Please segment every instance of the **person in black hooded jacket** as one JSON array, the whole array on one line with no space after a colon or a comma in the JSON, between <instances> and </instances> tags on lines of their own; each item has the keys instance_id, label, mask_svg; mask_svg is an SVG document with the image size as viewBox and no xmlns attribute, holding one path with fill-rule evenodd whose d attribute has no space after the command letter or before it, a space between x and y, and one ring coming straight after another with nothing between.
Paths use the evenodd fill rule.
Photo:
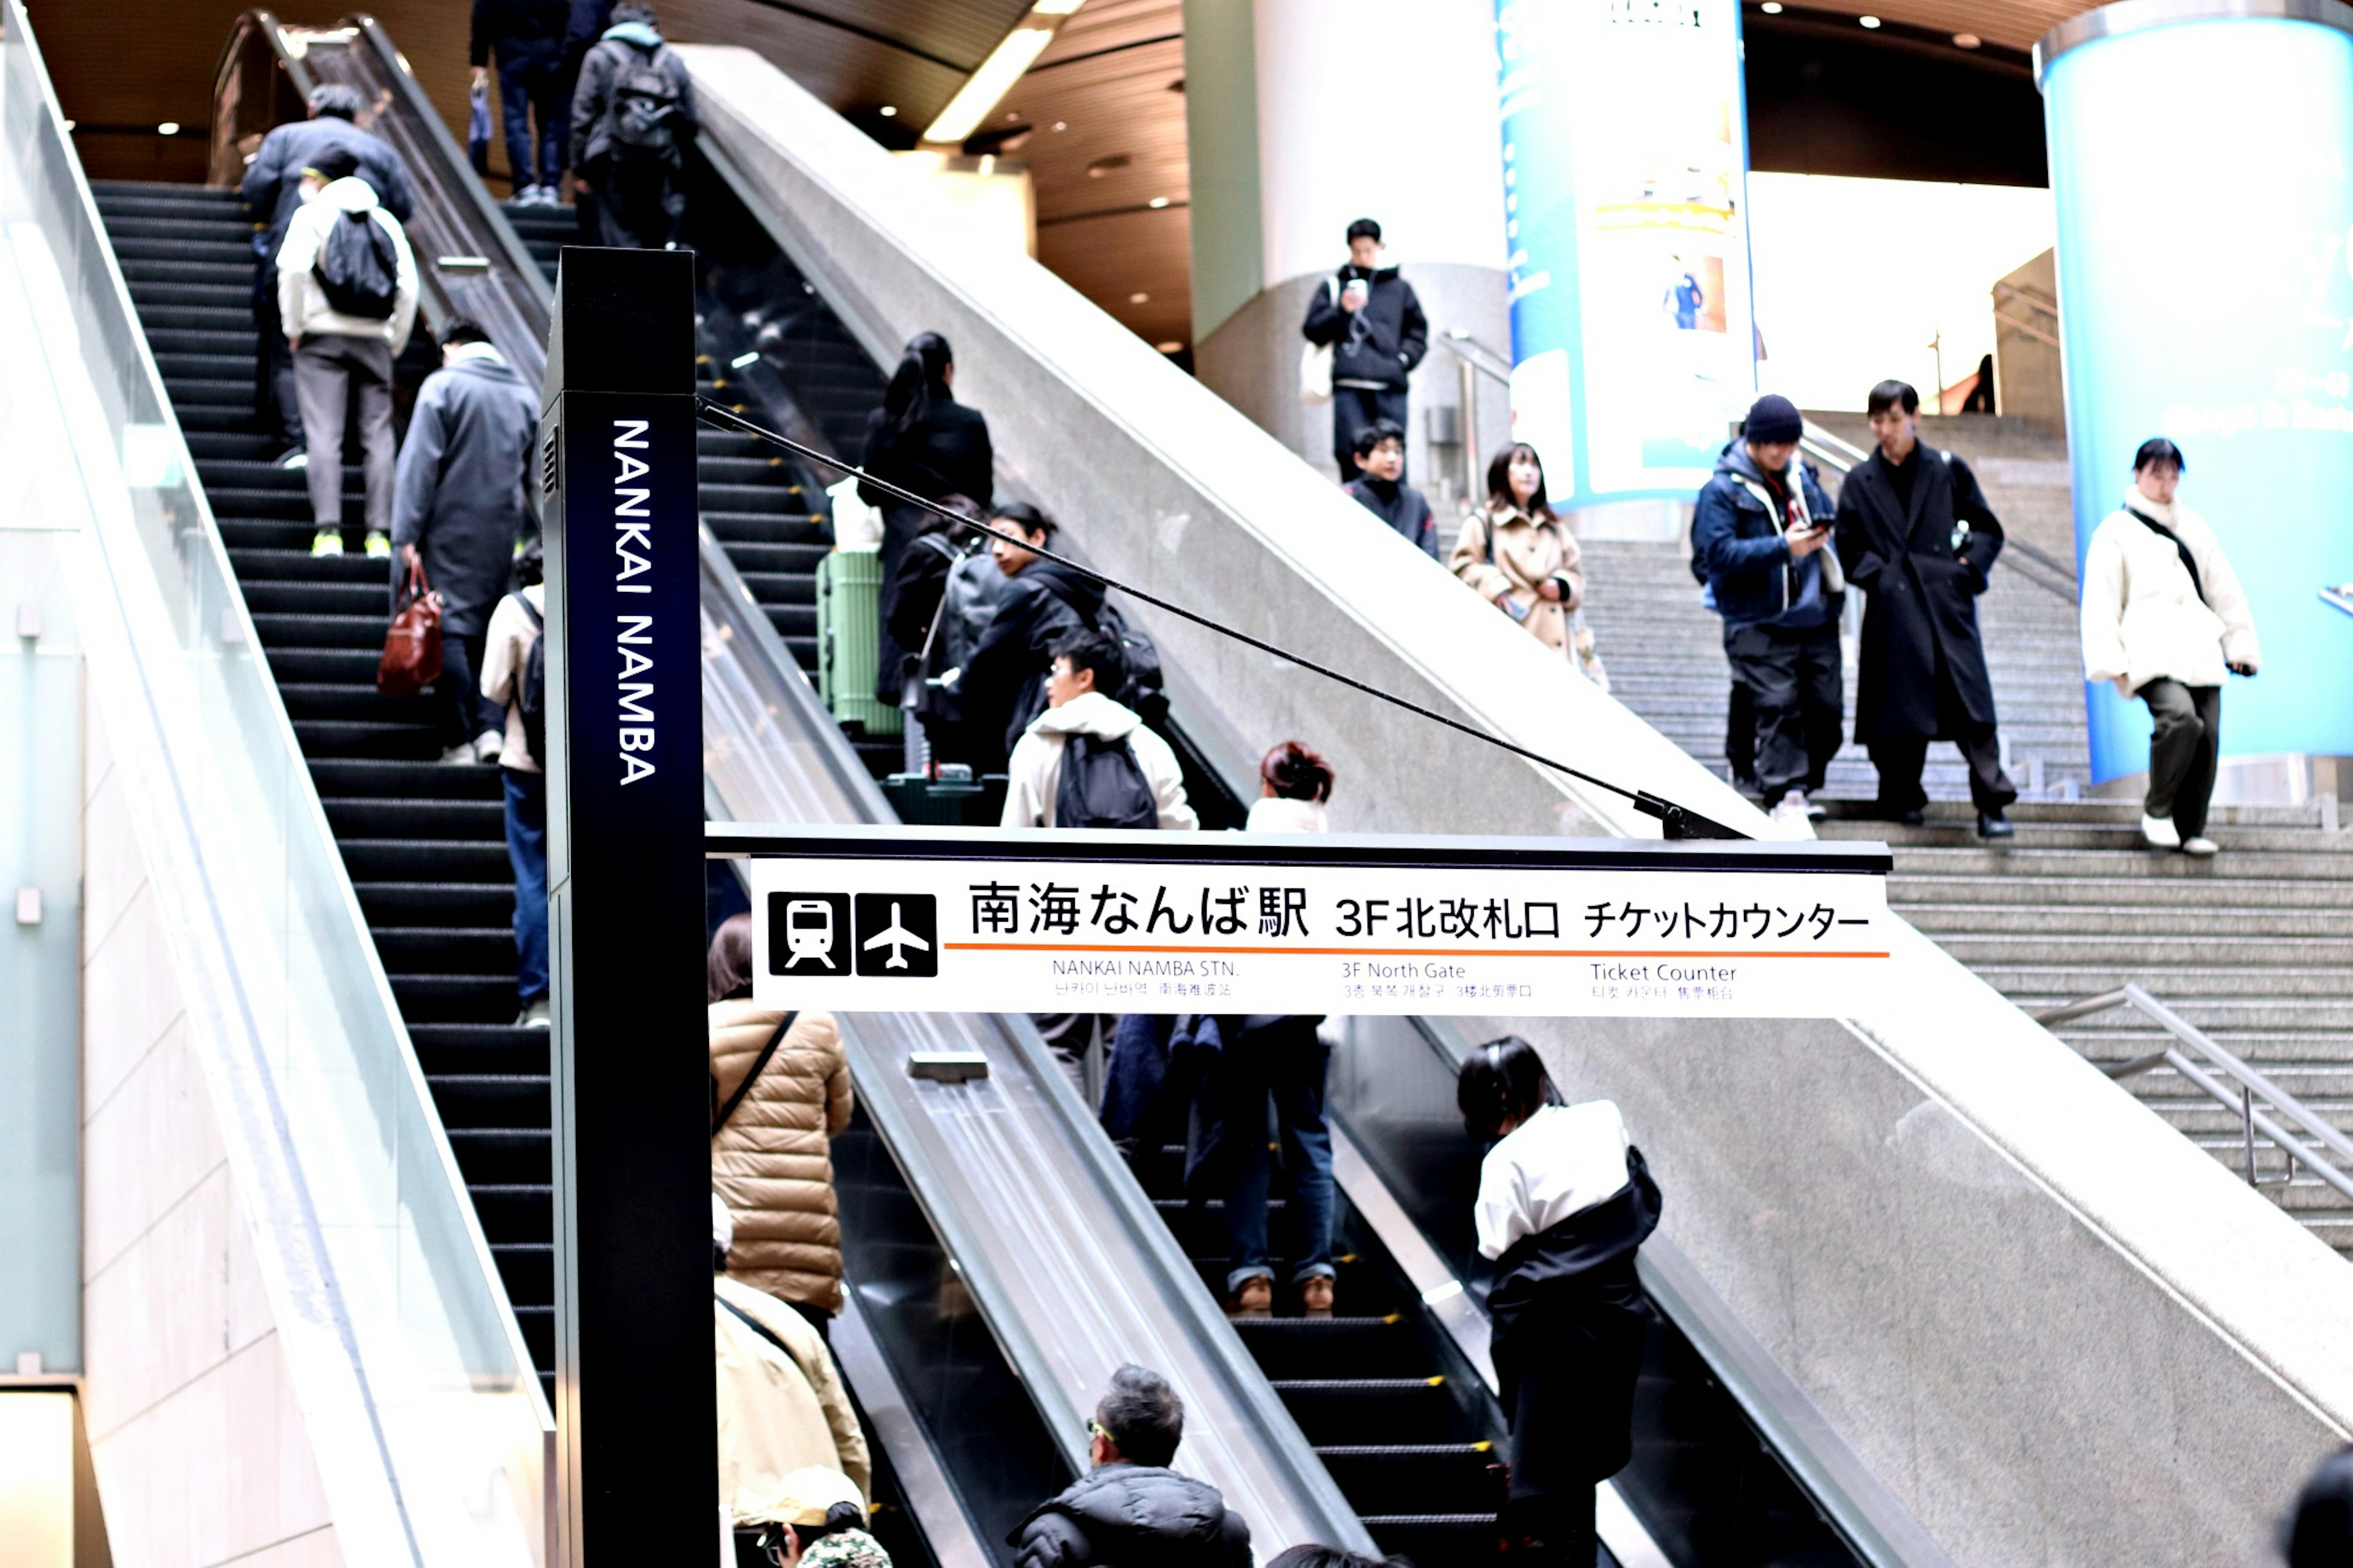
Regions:
<instances>
[{"instance_id":1,"label":"person in black hooded jacket","mask_svg":"<svg viewBox=\"0 0 2353 1568\"><path fill-rule=\"evenodd\" d=\"M1615 1104L1603 1100L1564 1106L1533 1046L1507 1036L1474 1050L1458 1077L1458 1105L1474 1139L1496 1141L1483 1158L1474 1218L1480 1253L1496 1263L1489 1305L1499 1397L1510 1423L1508 1495L1500 1527L1506 1540L1538 1561L1579 1565L1595 1561L1595 1486L1624 1468L1631 1454L1632 1402L1650 1313L1635 1272L1635 1251L1658 1226L1662 1196Z\"/></svg>"},{"instance_id":2,"label":"person in black hooded jacket","mask_svg":"<svg viewBox=\"0 0 2353 1568\"><path fill-rule=\"evenodd\" d=\"M1344 485L1356 479L1353 449L1357 431L1383 418L1406 427L1409 376L1426 353L1429 326L1415 291L1395 267L1380 268L1381 228L1374 219L1361 217L1347 227L1350 261L1312 294L1302 332L1311 343L1331 346L1335 458Z\"/></svg>"},{"instance_id":3,"label":"person in black hooded jacket","mask_svg":"<svg viewBox=\"0 0 2353 1568\"><path fill-rule=\"evenodd\" d=\"M1116 1370L1091 1423L1090 1473L1029 1513L1008 1537L1018 1568L1248 1568L1252 1562L1248 1523L1229 1510L1216 1488L1167 1468L1181 1440L1184 1412L1180 1398L1163 1378L1131 1363Z\"/></svg>"},{"instance_id":4,"label":"person in black hooded jacket","mask_svg":"<svg viewBox=\"0 0 2353 1568\"><path fill-rule=\"evenodd\" d=\"M951 391L955 371L951 346L942 335L925 331L910 340L886 386L883 403L868 415L860 466L869 475L934 502L951 495L967 498L985 517L993 501L993 451L987 420L979 411L956 401ZM884 584L894 584L911 542L923 531L931 514L861 481L860 498L881 511L883 524L878 561ZM902 656L916 651L886 623L878 668L878 700L898 703ZM894 605L883 605L886 618Z\"/></svg>"},{"instance_id":5,"label":"person in black hooded jacket","mask_svg":"<svg viewBox=\"0 0 2353 1568\"><path fill-rule=\"evenodd\" d=\"M976 773L1002 771L1014 744L1047 705L1042 680L1051 667L1053 647L1074 631L1097 629L1104 603L1104 590L1099 582L999 537L990 545L998 568L1011 582L956 686L973 746L991 748L975 765ZM1058 527L1051 518L1027 503L1012 503L996 513L999 532L1017 532L1032 546L1047 546Z\"/></svg>"}]
</instances>

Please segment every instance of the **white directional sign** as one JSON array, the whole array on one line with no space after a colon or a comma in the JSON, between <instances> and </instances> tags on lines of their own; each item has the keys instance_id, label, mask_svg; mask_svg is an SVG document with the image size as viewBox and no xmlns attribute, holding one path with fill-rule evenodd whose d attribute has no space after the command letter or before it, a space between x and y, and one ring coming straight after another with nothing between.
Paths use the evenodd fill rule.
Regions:
<instances>
[{"instance_id":1,"label":"white directional sign","mask_svg":"<svg viewBox=\"0 0 2353 1568\"><path fill-rule=\"evenodd\" d=\"M749 854L755 940L755 998L773 1006L871 1011L1552 1016L1830 1016L1853 1010L1887 968L1886 850L1876 845L1660 842L870 828L826 832L712 825L711 852Z\"/></svg>"}]
</instances>

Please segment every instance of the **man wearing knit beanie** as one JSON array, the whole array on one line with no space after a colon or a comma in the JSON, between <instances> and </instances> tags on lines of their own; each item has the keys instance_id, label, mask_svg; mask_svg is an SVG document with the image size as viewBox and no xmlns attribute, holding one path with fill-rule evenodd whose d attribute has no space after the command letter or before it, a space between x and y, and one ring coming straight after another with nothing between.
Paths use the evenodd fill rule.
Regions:
<instances>
[{"instance_id":1,"label":"man wearing knit beanie","mask_svg":"<svg viewBox=\"0 0 2353 1568\"><path fill-rule=\"evenodd\" d=\"M1827 550L1832 508L1810 467L1796 458L1803 418L1788 399L1769 394L1754 402L1739 435L1726 444L1697 500L1692 534L1695 571L1704 572L1715 607L1725 622L1725 647L1736 680L1752 694L1757 734L1756 770L1765 805L1776 820L1810 837L1809 789L1816 789L1841 738L1843 691L1837 620L1843 584L1835 556Z\"/></svg>"}]
</instances>

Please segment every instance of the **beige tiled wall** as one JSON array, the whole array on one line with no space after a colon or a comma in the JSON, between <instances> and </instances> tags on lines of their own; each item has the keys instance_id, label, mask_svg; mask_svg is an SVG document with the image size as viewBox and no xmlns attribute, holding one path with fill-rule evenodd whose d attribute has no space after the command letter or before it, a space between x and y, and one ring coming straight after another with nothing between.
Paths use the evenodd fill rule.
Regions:
<instances>
[{"instance_id":1,"label":"beige tiled wall","mask_svg":"<svg viewBox=\"0 0 2353 1568\"><path fill-rule=\"evenodd\" d=\"M169 942L99 715L86 723L83 1146L85 1411L112 1559L150 1568L339 1568L342 1560L199 1061L186 1035Z\"/></svg>"}]
</instances>

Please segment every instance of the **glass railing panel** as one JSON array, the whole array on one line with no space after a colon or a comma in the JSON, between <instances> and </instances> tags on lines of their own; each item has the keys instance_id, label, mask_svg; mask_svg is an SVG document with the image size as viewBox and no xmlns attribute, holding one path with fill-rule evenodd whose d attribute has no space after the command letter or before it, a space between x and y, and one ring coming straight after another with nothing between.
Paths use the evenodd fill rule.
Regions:
<instances>
[{"instance_id":1,"label":"glass railing panel","mask_svg":"<svg viewBox=\"0 0 2353 1568\"><path fill-rule=\"evenodd\" d=\"M111 731L137 732L155 763L143 776L160 888L193 931L174 954L193 1025L216 1066L224 1132L237 1140L291 1365L301 1389L321 1471L340 1526L382 1528L399 1561L522 1564L542 1558L549 1414L321 805L70 144L18 0L0 0L0 240L37 327L36 363L11 366L11 396L50 402L65 438L33 457L76 523L77 616L86 627L100 617L124 653L92 695Z\"/></svg>"}]
</instances>

